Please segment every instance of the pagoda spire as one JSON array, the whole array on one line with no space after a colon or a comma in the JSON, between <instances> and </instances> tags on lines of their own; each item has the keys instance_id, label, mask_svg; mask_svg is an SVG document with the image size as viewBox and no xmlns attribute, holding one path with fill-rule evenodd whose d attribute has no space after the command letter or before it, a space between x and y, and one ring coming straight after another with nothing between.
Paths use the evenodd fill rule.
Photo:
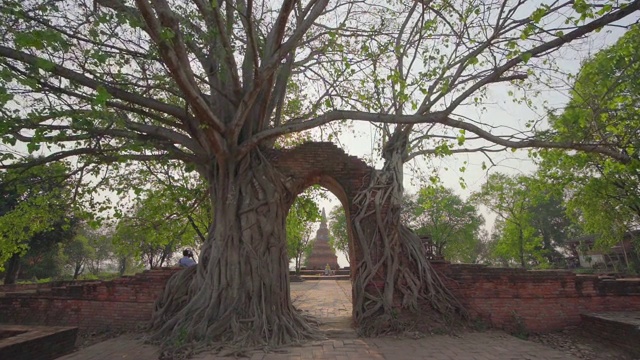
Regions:
<instances>
[{"instance_id":1,"label":"pagoda spire","mask_svg":"<svg viewBox=\"0 0 640 360\"><path fill-rule=\"evenodd\" d=\"M326 228L327 219L326 215L325 208L322 209L321 226L324 225Z\"/></svg>"}]
</instances>

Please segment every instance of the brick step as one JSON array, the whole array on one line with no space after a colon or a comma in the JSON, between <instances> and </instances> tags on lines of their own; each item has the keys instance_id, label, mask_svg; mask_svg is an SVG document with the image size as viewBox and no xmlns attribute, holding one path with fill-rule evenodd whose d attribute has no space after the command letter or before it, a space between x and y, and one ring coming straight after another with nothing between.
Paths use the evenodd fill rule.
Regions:
<instances>
[{"instance_id":1,"label":"brick step","mask_svg":"<svg viewBox=\"0 0 640 360\"><path fill-rule=\"evenodd\" d=\"M628 311L626 312L609 312L581 314L581 328L585 335L614 344L634 356L640 356L640 311Z\"/></svg>"}]
</instances>

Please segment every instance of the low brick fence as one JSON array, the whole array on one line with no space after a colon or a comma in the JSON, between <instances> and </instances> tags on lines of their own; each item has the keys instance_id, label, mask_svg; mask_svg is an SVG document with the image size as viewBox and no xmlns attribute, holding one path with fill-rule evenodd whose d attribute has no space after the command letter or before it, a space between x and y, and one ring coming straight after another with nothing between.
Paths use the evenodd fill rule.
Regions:
<instances>
[{"instance_id":1,"label":"low brick fence","mask_svg":"<svg viewBox=\"0 0 640 360\"><path fill-rule=\"evenodd\" d=\"M640 317L637 317L640 313L629 313L635 317L630 319L622 316L607 316L611 313L597 314L581 314L582 324L582 329L584 333L589 335L596 339L603 340L620 348L636 357L640 358Z\"/></svg>"},{"instance_id":2,"label":"low brick fence","mask_svg":"<svg viewBox=\"0 0 640 360\"><path fill-rule=\"evenodd\" d=\"M18 324L77 326L82 330L97 331L127 329L132 329L149 321L155 301L163 289L170 276L180 269L172 268L165 269L149 270L131 277L125 277L109 281L77 283L60 287L46 287L40 286L35 290L13 293L5 292L0 298L0 323Z\"/></svg>"},{"instance_id":3,"label":"low brick fence","mask_svg":"<svg viewBox=\"0 0 640 360\"><path fill-rule=\"evenodd\" d=\"M568 271L527 271L518 269L492 268L479 265L453 265L442 263L434 266L448 279L450 288L475 319L479 319L494 327L514 331L523 329L534 332L546 332L580 324L581 314L611 311L640 311L640 280L607 280L592 276L577 275ZM152 314L154 303L170 276L180 269L168 268L147 271L132 277L127 277L109 281L71 284L61 287L40 288L20 293L0 293L0 323L46 325L76 326L83 330L104 330L133 329L148 322Z\"/></svg>"},{"instance_id":4,"label":"low brick fence","mask_svg":"<svg viewBox=\"0 0 640 360\"><path fill-rule=\"evenodd\" d=\"M34 291L41 289L45 289L55 287L61 287L74 285L78 285L90 283L101 282L98 280L73 280L71 281L54 281L43 283L12 284L4 285L0 285L0 294L7 293L19 292Z\"/></svg>"},{"instance_id":5,"label":"low brick fence","mask_svg":"<svg viewBox=\"0 0 640 360\"><path fill-rule=\"evenodd\" d=\"M74 327L47 327L15 325L0 325L0 359L23 360L51 360L72 352L75 346L76 339L78 328ZM10 336L3 337L3 334Z\"/></svg>"},{"instance_id":6,"label":"low brick fence","mask_svg":"<svg viewBox=\"0 0 640 360\"><path fill-rule=\"evenodd\" d=\"M449 265L443 264L436 267L449 278L450 288L468 310L473 318L485 320L493 327L514 331L523 330L534 332L548 332L580 324L581 320L580 314L587 313L611 311L640 311L640 279L601 279L594 275L577 275L569 271L528 271L520 269L491 268L480 265Z\"/></svg>"}]
</instances>

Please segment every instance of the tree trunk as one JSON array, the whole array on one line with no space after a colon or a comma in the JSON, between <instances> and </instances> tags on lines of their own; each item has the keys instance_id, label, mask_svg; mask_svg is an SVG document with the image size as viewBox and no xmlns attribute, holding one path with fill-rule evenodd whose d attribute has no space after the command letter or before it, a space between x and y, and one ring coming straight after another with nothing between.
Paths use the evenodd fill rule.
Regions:
<instances>
[{"instance_id":1,"label":"tree trunk","mask_svg":"<svg viewBox=\"0 0 640 360\"><path fill-rule=\"evenodd\" d=\"M386 145L384 153L385 163L383 169L372 174L369 186L358 194L354 200L352 222L356 240L359 244L361 258L356 258L354 263L356 277L353 284L354 308L354 317L358 325L360 334L368 336L391 332L402 332L414 326L417 321L422 321L420 313L438 313L449 319L457 313L466 317L466 313L428 261L420 239L415 233L401 223L401 211L403 191L402 178L403 156L406 150L407 139L405 134L396 132ZM407 316L401 316L406 310L412 312Z\"/></svg>"},{"instance_id":2,"label":"tree trunk","mask_svg":"<svg viewBox=\"0 0 640 360\"><path fill-rule=\"evenodd\" d=\"M74 271L73 280L76 280L80 274L82 269L82 264L80 263L76 263L74 267Z\"/></svg>"},{"instance_id":3,"label":"tree trunk","mask_svg":"<svg viewBox=\"0 0 640 360\"><path fill-rule=\"evenodd\" d=\"M127 269L127 259L129 259L125 256L123 256L123 257L118 260L120 260L119 267L119 274L121 277L124 276L125 273Z\"/></svg>"},{"instance_id":4,"label":"tree trunk","mask_svg":"<svg viewBox=\"0 0 640 360\"><path fill-rule=\"evenodd\" d=\"M555 252L552 245L552 240L550 235L543 227L539 226L541 232L543 243L544 256L550 264L555 265Z\"/></svg>"},{"instance_id":5,"label":"tree trunk","mask_svg":"<svg viewBox=\"0 0 640 360\"><path fill-rule=\"evenodd\" d=\"M444 257L443 253L443 249L445 245L445 243L444 242L437 244L437 253L435 255L439 256Z\"/></svg>"},{"instance_id":6,"label":"tree trunk","mask_svg":"<svg viewBox=\"0 0 640 360\"><path fill-rule=\"evenodd\" d=\"M12 256L8 262L6 273L5 272L4 284L15 284L20 270L20 257L17 253Z\"/></svg>"},{"instance_id":7,"label":"tree trunk","mask_svg":"<svg viewBox=\"0 0 640 360\"><path fill-rule=\"evenodd\" d=\"M521 268L526 269L526 266L524 252L524 237L522 228L519 225L519 248L520 256Z\"/></svg>"},{"instance_id":8,"label":"tree trunk","mask_svg":"<svg viewBox=\"0 0 640 360\"><path fill-rule=\"evenodd\" d=\"M285 231L286 205L290 198L280 175L258 150L238 161L229 161L223 166L218 165L212 166L207 175L212 202L215 206L214 218L201 252L199 264L177 273L170 279L161 298L157 303L152 322L155 338L176 351L196 343L223 343L239 351L253 347L274 347L319 337L316 326L295 310L290 299Z\"/></svg>"}]
</instances>

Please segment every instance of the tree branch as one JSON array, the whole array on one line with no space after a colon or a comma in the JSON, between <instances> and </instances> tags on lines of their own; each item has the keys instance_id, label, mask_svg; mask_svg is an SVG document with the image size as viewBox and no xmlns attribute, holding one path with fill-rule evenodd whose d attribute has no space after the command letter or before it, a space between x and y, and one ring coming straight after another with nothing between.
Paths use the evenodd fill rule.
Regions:
<instances>
[{"instance_id":1,"label":"tree branch","mask_svg":"<svg viewBox=\"0 0 640 360\"><path fill-rule=\"evenodd\" d=\"M292 121L280 127L262 131L243 143L240 149L241 153L245 153L265 139L281 135L311 129L338 120L364 121L378 123L401 124L436 123L471 132L486 140L498 145L516 149L531 148L547 148L570 149L602 154L612 158L622 163L627 163L632 160L628 155L607 147L606 144L585 144L569 142L563 143L536 139L522 140L510 140L491 133L475 125L463 121L451 119L445 111L435 112L424 115L403 115L372 113L353 111L334 110L313 119L305 121Z\"/></svg>"},{"instance_id":2,"label":"tree branch","mask_svg":"<svg viewBox=\"0 0 640 360\"><path fill-rule=\"evenodd\" d=\"M113 97L123 101L132 103L170 115L181 120L186 120L186 114L181 108L161 102L157 100L140 96L111 85L107 83L95 80L77 72L56 64L51 64L50 68L42 69L42 70L64 78L70 81L97 91L99 88L103 88ZM24 64L36 67L41 64L49 62L42 58L19 51L0 45L0 56L18 61Z\"/></svg>"},{"instance_id":3,"label":"tree branch","mask_svg":"<svg viewBox=\"0 0 640 360\"><path fill-rule=\"evenodd\" d=\"M467 89L452 101L447 108L448 113L455 110L458 106L480 88L490 83L496 82L509 70L519 64L525 62L525 58L536 57L549 51L560 47L565 44L584 36L584 35L621 19L640 9L640 0L636 0L623 7L615 11L602 16L595 20L553 40L542 44L526 51L497 68L490 74Z\"/></svg>"}]
</instances>

